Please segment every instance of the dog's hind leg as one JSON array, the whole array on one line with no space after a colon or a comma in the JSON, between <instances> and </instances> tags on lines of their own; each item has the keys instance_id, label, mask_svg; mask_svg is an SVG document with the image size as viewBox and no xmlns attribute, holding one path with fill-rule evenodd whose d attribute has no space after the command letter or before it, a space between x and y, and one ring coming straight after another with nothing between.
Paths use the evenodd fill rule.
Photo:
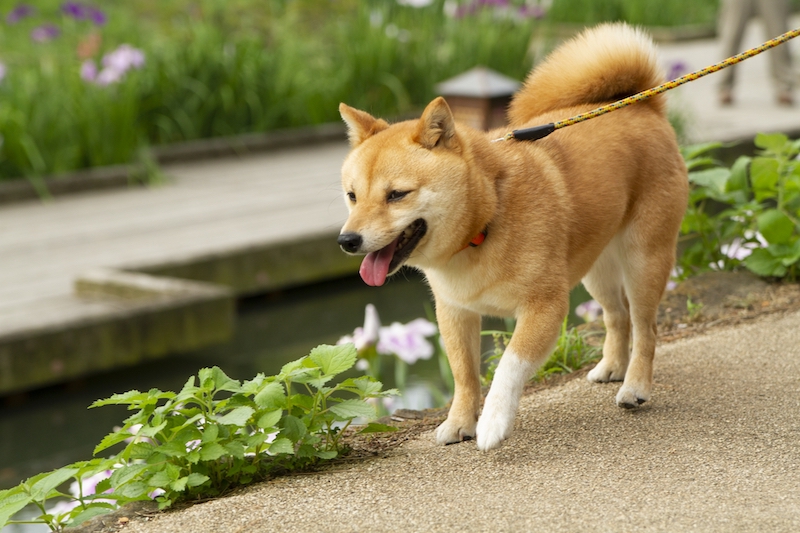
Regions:
<instances>
[{"instance_id":1,"label":"dog's hind leg","mask_svg":"<svg viewBox=\"0 0 800 533\"><path fill-rule=\"evenodd\" d=\"M630 320L629 305L624 291L622 246L618 235L606 247L589 272L583 279L584 286L603 309L603 319L606 329L602 360L587 375L588 380L594 382L620 381L624 379L629 362Z\"/></svg>"},{"instance_id":2,"label":"dog's hind leg","mask_svg":"<svg viewBox=\"0 0 800 533\"><path fill-rule=\"evenodd\" d=\"M437 300L436 305L437 319L455 382L455 391L447 419L436 429L436 441L440 444L450 444L475 438L481 396L480 383L480 338L481 318L479 314L456 307L445 304Z\"/></svg>"},{"instance_id":3,"label":"dog's hind leg","mask_svg":"<svg viewBox=\"0 0 800 533\"><path fill-rule=\"evenodd\" d=\"M657 335L657 316L658 306L666 286L674 260L674 251L675 237L670 239L671 235L642 235L629 230L625 236L627 242L624 266L624 287L630 306L632 329L632 348L631 359L622 385L616 397L616 402L620 407L633 408L650 399L653 375L653 364Z\"/></svg>"}]
</instances>

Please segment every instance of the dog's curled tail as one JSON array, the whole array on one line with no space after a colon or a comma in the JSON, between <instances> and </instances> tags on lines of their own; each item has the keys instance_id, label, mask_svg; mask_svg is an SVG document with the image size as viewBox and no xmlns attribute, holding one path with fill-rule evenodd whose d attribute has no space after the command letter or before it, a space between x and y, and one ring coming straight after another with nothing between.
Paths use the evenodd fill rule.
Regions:
<instances>
[{"instance_id":1,"label":"dog's curled tail","mask_svg":"<svg viewBox=\"0 0 800 533\"><path fill-rule=\"evenodd\" d=\"M559 47L530 73L522 89L515 95L508 112L510 126L521 126L537 116L553 110L588 104L600 105L618 100L656 86L664 82L664 75L659 67L655 47L651 39L640 30L621 23L599 25L584 32ZM644 102L663 114L666 110L664 98L660 94Z\"/></svg>"}]
</instances>

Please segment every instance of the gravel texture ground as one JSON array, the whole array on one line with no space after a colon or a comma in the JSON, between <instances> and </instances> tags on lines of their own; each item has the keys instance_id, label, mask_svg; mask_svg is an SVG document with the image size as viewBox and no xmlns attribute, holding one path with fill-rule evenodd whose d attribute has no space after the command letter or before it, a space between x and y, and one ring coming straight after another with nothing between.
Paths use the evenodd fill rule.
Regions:
<instances>
[{"instance_id":1,"label":"gravel texture ground","mask_svg":"<svg viewBox=\"0 0 800 533\"><path fill-rule=\"evenodd\" d=\"M130 533L212 532L216 533L454 531L583 531L644 532L655 531L800 532L800 312L768 315L749 322L661 345L657 353L653 399L636 411L615 407L614 396L619 384L596 385L579 378L524 396L513 436L498 450L481 454L472 442L444 447L436 446L430 430L379 456L311 474L290 476L257 485L230 496L179 510L131 520L123 530Z\"/></svg>"}]
</instances>

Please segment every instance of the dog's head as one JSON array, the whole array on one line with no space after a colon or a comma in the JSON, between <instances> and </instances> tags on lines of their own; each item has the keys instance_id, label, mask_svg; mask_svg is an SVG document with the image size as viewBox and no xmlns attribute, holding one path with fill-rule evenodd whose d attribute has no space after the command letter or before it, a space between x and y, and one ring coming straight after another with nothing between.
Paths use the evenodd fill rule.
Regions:
<instances>
[{"instance_id":1,"label":"dog's head","mask_svg":"<svg viewBox=\"0 0 800 533\"><path fill-rule=\"evenodd\" d=\"M469 193L469 165L463 156L462 139L457 135L452 114L444 99L438 98L428 105L420 119L391 125L364 112L342 104L339 111L347 125L352 151L345 160L342 171L342 183L349 216L337 240L344 251L351 254L367 254L359 272L368 285L381 285L405 263L417 266L433 264L447 253L451 255L460 249L463 234L472 230L464 226L464 216L467 212L466 197Z\"/></svg>"}]
</instances>

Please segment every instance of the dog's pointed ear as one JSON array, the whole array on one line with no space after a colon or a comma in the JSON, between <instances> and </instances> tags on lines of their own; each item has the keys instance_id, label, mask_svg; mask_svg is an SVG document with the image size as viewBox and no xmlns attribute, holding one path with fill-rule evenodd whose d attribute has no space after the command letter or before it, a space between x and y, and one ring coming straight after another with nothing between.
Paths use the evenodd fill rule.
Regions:
<instances>
[{"instance_id":1,"label":"dog's pointed ear","mask_svg":"<svg viewBox=\"0 0 800 533\"><path fill-rule=\"evenodd\" d=\"M348 136L351 146L355 148L373 135L389 127L388 123L381 119L376 119L368 113L353 108L343 103L340 103L339 110L341 116L348 128Z\"/></svg>"},{"instance_id":2,"label":"dog's pointed ear","mask_svg":"<svg viewBox=\"0 0 800 533\"><path fill-rule=\"evenodd\" d=\"M455 123L451 110L443 97L437 97L425 109L419 121L417 132L414 140L426 148L431 149L437 146L444 146L450 148L457 146L457 140L455 136Z\"/></svg>"}]
</instances>

